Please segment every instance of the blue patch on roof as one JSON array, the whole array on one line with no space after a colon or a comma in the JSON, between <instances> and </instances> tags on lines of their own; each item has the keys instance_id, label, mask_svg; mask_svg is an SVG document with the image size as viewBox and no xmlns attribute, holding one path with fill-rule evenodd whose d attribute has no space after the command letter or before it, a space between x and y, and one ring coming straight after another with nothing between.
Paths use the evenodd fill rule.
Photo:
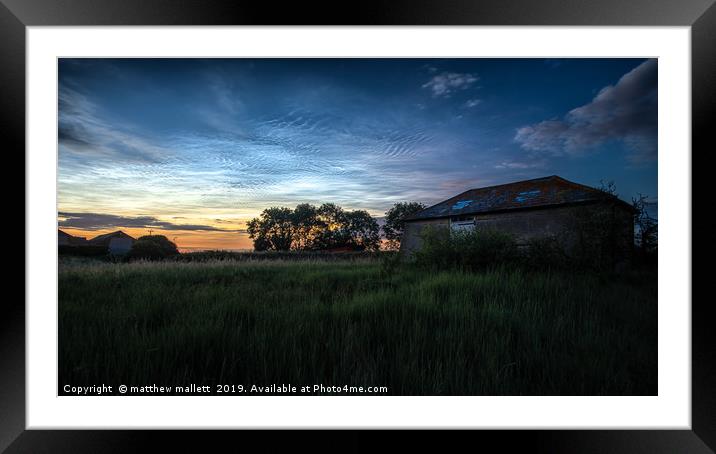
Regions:
<instances>
[{"instance_id":1,"label":"blue patch on roof","mask_svg":"<svg viewBox=\"0 0 716 454\"><path fill-rule=\"evenodd\" d=\"M535 190L531 191L519 192L517 197L515 197L515 201L522 203L530 199L535 197L540 194L541 190Z\"/></svg>"},{"instance_id":2,"label":"blue patch on roof","mask_svg":"<svg viewBox=\"0 0 716 454\"><path fill-rule=\"evenodd\" d=\"M452 209L457 210L463 209L464 208L470 205L473 201L474 200L461 200L457 202L452 206Z\"/></svg>"}]
</instances>

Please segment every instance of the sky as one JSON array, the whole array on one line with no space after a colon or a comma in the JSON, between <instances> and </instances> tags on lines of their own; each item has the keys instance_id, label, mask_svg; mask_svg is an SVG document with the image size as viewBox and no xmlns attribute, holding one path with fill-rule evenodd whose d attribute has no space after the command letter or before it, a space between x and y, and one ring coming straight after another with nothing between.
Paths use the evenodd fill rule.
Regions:
<instances>
[{"instance_id":1,"label":"sky","mask_svg":"<svg viewBox=\"0 0 716 454\"><path fill-rule=\"evenodd\" d=\"M614 181L619 196L626 201L641 193L657 206L657 59L59 59L58 140L58 227L71 234L89 238L120 229L136 237L150 233L167 235L182 249L250 249L253 245L245 232L246 222L268 207L333 202L347 209L362 209L379 218L396 202L415 201L431 205L469 189L556 174L574 182L599 187L602 181Z\"/></svg>"}]
</instances>

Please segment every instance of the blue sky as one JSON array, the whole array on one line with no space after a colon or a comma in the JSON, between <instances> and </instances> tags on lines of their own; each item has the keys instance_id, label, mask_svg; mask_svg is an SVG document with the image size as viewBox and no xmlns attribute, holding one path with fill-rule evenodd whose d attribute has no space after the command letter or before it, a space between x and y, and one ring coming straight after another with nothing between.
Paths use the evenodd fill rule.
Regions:
<instances>
[{"instance_id":1,"label":"blue sky","mask_svg":"<svg viewBox=\"0 0 716 454\"><path fill-rule=\"evenodd\" d=\"M112 230L168 232L181 246L242 248L251 246L244 234L245 222L266 207L329 202L381 216L395 201L416 201L432 204L471 188L555 174L583 184L598 186L601 180L613 180L623 200L642 192L657 200L656 105L657 61L641 59L61 59L59 63L59 169L58 186L60 227L84 236Z\"/></svg>"}]
</instances>

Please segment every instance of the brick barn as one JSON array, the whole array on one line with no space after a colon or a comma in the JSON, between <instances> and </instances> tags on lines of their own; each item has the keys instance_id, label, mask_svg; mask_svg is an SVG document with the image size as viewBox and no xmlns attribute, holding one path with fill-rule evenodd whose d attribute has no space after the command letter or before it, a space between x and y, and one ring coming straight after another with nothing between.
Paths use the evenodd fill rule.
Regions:
<instances>
[{"instance_id":1,"label":"brick barn","mask_svg":"<svg viewBox=\"0 0 716 454\"><path fill-rule=\"evenodd\" d=\"M423 210L407 218L401 243L401 252L410 254L421 247L421 234L426 227L444 228L452 232L470 230L490 229L512 234L519 244L540 237L552 237L559 241L567 251L572 250L579 244L599 241L598 237L608 229L615 242L616 253L623 256L632 250L634 235L633 206L603 191L567 180L555 175L547 177L469 190ZM596 228L586 228L587 221Z\"/></svg>"}]
</instances>

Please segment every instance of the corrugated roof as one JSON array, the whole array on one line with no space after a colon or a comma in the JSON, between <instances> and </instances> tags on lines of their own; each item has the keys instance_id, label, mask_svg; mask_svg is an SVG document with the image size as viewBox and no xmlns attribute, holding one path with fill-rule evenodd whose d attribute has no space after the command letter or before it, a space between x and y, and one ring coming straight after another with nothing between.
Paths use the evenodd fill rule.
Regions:
<instances>
[{"instance_id":1,"label":"corrugated roof","mask_svg":"<svg viewBox=\"0 0 716 454\"><path fill-rule=\"evenodd\" d=\"M569 181L558 176L554 175L546 177L469 190L437 204L427 208L405 219L406 221L474 214L508 210L553 206L604 200L612 200L632 209L631 205L615 197L597 189Z\"/></svg>"}]
</instances>

